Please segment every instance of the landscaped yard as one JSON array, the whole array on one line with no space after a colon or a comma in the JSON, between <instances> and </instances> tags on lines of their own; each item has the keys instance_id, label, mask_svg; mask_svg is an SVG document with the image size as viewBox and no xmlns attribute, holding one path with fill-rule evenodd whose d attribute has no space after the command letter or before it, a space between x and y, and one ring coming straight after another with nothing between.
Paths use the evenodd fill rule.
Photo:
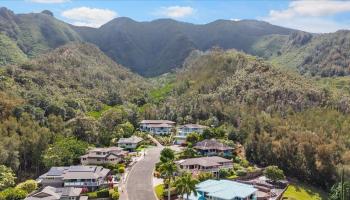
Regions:
<instances>
[{"instance_id":1,"label":"landscaped yard","mask_svg":"<svg viewBox=\"0 0 350 200\"><path fill-rule=\"evenodd\" d=\"M164 185L165 184L161 184L157 185L154 189L156 194L158 198L159 199L163 199Z\"/></svg>"},{"instance_id":2,"label":"landscaped yard","mask_svg":"<svg viewBox=\"0 0 350 200\"><path fill-rule=\"evenodd\" d=\"M326 200L327 198L325 193L313 187L302 184L290 184L284 194L282 199L295 200Z\"/></svg>"}]
</instances>

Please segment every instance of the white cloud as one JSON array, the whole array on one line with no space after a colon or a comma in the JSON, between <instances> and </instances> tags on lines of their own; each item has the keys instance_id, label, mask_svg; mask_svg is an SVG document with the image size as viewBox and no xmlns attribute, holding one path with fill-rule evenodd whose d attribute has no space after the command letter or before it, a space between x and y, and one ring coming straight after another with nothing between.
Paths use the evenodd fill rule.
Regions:
<instances>
[{"instance_id":1,"label":"white cloud","mask_svg":"<svg viewBox=\"0 0 350 200\"><path fill-rule=\"evenodd\" d=\"M237 18L236 18L232 18L229 20L237 22L242 20Z\"/></svg>"},{"instance_id":2,"label":"white cloud","mask_svg":"<svg viewBox=\"0 0 350 200\"><path fill-rule=\"evenodd\" d=\"M114 11L107 9L92 8L86 7L78 7L80 8L75 8L62 12L62 16L72 21L71 23L75 25L80 26L98 27L118 16L118 14Z\"/></svg>"},{"instance_id":3,"label":"white cloud","mask_svg":"<svg viewBox=\"0 0 350 200\"><path fill-rule=\"evenodd\" d=\"M341 29L346 29L350 28L350 25L346 23L338 22L328 17L347 12L350 12L350 2L344 1L313 0L301 0L299 1L293 1L289 3L288 8L281 10L270 10L269 15L261 19L269 22L273 24L284 26L311 32L332 32Z\"/></svg>"},{"instance_id":4,"label":"white cloud","mask_svg":"<svg viewBox=\"0 0 350 200\"><path fill-rule=\"evenodd\" d=\"M37 3L54 4L57 3L64 3L69 1L71 0L29 0L30 2Z\"/></svg>"},{"instance_id":5,"label":"white cloud","mask_svg":"<svg viewBox=\"0 0 350 200\"><path fill-rule=\"evenodd\" d=\"M171 6L167 7L163 7L157 12L156 13L157 15L164 16L172 18L182 18L193 14L195 11L192 7L186 6Z\"/></svg>"}]
</instances>

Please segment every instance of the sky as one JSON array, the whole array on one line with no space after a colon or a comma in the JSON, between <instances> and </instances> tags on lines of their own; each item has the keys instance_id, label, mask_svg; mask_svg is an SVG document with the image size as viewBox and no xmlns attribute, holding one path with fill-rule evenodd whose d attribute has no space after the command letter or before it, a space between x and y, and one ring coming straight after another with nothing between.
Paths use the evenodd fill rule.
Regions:
<instances>
[{"instance_id":1,"label":"sky","mask_svg":"<svg viewBox=\"0 0 350 200\"><path fill-rule=\"evenodd\" d=\"M322 0L300 0L296 1L280 0L180 0L176 1L170 0L146 0L142 1L138 0L0 0L0 7L6 7L17 13L41 12L43 10L49 10L53 12L56 18L75 25L83 26L98 27L111 20L117 17L128 17L138 21L149 21L161 18L171 18L179 21L183 21L198 24L205 24L219 19L236 20L249 19L262 20L276 25L317 33L333 32L342 29L350 29L350 1Z\"/></svg>"}]
</instances>

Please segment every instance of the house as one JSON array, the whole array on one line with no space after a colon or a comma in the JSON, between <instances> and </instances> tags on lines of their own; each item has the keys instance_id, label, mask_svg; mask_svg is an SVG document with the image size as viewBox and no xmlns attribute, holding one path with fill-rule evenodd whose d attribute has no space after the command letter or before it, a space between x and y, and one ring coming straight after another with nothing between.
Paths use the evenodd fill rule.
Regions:
<instances>
[{"instance_id":1,"label":"house","mask_svg":"<svg viewBox=\"0 0 350 200\"><path fill-rule=\"evenodd\" d=\"M156 135L167 135L171 133L171 131L175 124L175 122L167 120L142 120L140 123L140 130L145 132L149 132Z\"/></svg>"},{"instance_id":2,"label":"house","mask_svg":"<svg viewBox=\"0 0 350 200\"><path fill-rule=\"evenodd\" d=\"M207 139L197 143L196 144L194 147L201 155L206 156L218 156L231 157L233 153L234 148L228 146L222 143L221 143L215 139Z\"/></svg>"},{"instance_id":3,"label":"house","mask_svg":"<svg viewBox=\"0 0 350 200\"><path fill-rule=\"evenodd\" d=\"M140 142L144 140L143 139L139 137L135 136L132 136L128 138L120 138L117 143L119 148L120 147L128 150L135 150Z\"/></svg>"},{"instance_id":4,"label":"house","mask_svg":"<svg viewBox=\"0 0 350 200\"><path fill-rule=\"evenodd\" d=\"M80 157L82 166L83 165L92 165L111 164L116 164L120 162L127 154L128 153L121 148L119 147L109 147L107 148L95 148L88 151L88 154L84 155Z\"/></svg>"},{"instance_id":5,"label":"house","mask_svg":"<svg viewBox=\"0 0 350 200\"><path fill-rule=\"evenodd\" d=\"M40 190L35 192L28 195L24 200L86 200L89 198L86 196L80 196L80 193L81 195L83 189L81 188L68 187L62 188L57 188L49 186L46 186Z\"/></svg>"},{"instance_id":6,"label":"house","mask_svg":"<svg viewBox=\"0 0 350 200\"><path fill-rule=\"evenodd\" d=\"M201 172L210 172L214 174L215 175L217 175L220 169L232 169L233 165L232 161L221 157L215 156L211 156L213 157L203 157L186 159L180 160L176 162L180 169L194 174Z\"/></svg>"},{"instance_id":7,"label":"house","mask_svg":"<svg viewBox=\"0 0 350 200\"><path fill-rule=\"evenodd\" d=\"M175 144L184 144L186 141L187 135L189 135L191 133L196 132L200 134L202 134L204 130L204 129L208 128L207 126L203 126L198 124L187 124L180 126L177 130L177 135L175 137Z\"/></svg>"},{"instance_id":8,"label":"house","mask_svg":"<svg viewBox=\"0 0 350 200\"><path fill-rule=\"evenodd\" d=\"M110 172L111 171L100 166L69 166L67 167L53 167L46 173L40 176L38 179L44 187L46 186L59 187L57 188L64 187L71 187L86 188L91 191L93 191L102 186L107 185L106 179Z\"/></svg>"},{"instance_id":9,"label":"house","mask_svg":"<svg viewBox=\"0 0 350 200\"><path fill-rule=\"evenodd\" d=\"M197 197L192 193L188 199L191 200L257 200L257 194L258 190L251 185L240 183L235 181L225 180L214 180L210 179L196 185Z\"/></svg>"}]
</instances>

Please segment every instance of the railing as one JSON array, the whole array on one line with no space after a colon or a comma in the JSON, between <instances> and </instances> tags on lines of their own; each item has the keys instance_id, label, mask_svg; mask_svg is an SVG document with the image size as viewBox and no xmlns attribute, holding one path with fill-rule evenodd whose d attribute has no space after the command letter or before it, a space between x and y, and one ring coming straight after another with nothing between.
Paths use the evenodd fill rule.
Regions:
<instances>
[{"instance_id":1,"label":"railing","mask_svg":"<svg viewBox=\"0 0 350 200\"><path fill-rule=\"evenodd\" d=\"M65 181L64 186L97 186L100 185L96 182L66 182Z\"/></svg>"}]
</instances>

